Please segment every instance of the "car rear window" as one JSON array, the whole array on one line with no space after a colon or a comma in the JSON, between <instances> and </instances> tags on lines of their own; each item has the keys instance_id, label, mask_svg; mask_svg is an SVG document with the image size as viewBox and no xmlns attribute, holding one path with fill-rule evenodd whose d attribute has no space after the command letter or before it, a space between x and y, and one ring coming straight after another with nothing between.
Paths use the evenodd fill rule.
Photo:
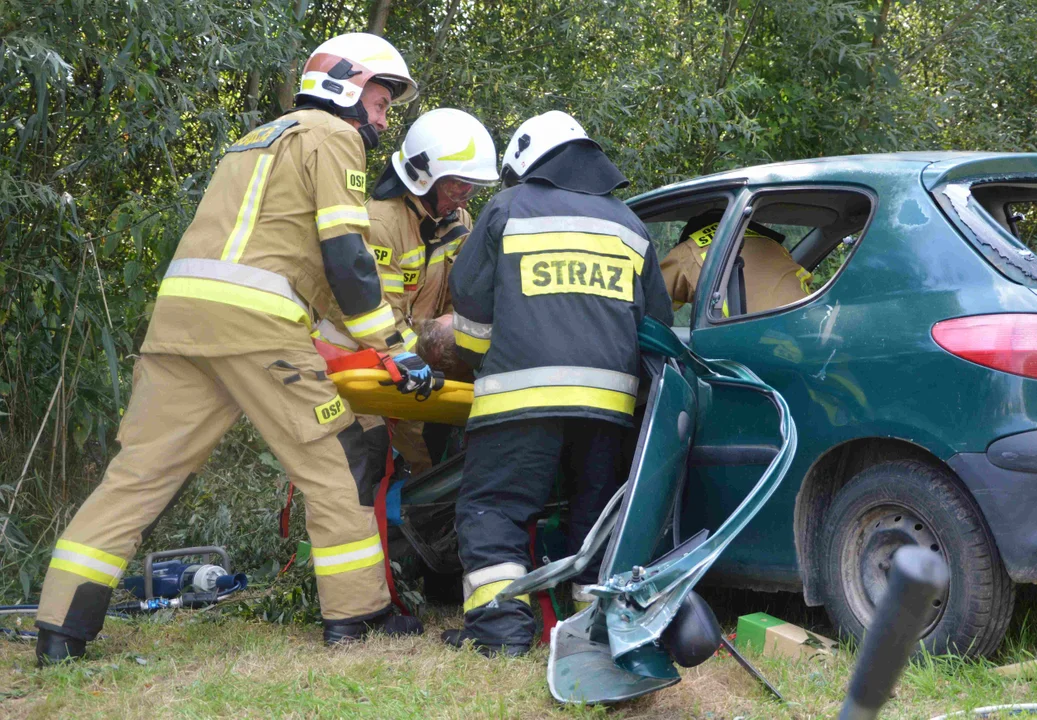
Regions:
<instances>
[{"instance_id":1,"label":"car rear window","mask_svg":"<svg viewBox=\"0 0 1037 720\"><path fill-rule=\"evenodd\" d=\"M1008 203L1008 215L1014 234L1029 250L1037 252L1037 201L1032 202Z\"/></svg>"},{"instance_id":2,"label":"car rear window","mask_svg":"<svg viewBox=\"0 0 1037 720\"><path fill-rule=\"evenodd\" d=\"M1037 289L1037 184L1037 180L1028 179L1020 182L989 182L981 183L953 182L936 187L932 193L951 220L987 261L1010 280Z\"/></svg>"}]
</instances>

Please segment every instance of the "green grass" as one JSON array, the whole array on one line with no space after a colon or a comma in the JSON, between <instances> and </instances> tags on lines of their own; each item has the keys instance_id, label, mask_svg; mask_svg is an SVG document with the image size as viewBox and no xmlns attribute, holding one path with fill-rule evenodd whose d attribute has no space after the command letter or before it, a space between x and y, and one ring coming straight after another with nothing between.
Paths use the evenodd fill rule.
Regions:
<instances>
[{"instance_id":1,"label":"green grass","mask_svg":"<svg viewBox=\"0 0 1037 720\"><path fill-rule=\"evenodd\" d=\"M30 644L0 640L0 717L23 718L82 717L152 717L463 718L606 717L621 718L823 718L836 716L853 667L853 654L845 650L826 661L795 661L755 656L759 668L787 698L784 706L772 700L731 658L717 658L683 673L682 683L649 697L611 708L559 706L550 698L545 681L547 650L540 647L526 658L486 660L472 651L456 651L439 644L438 633L461 620L457 608L433 608L426 619L428 631L424 637L395 640L379 636L360 646L334 650L324 648L316 625L277 625L240 618L224 610L160 615L131 621L109 619L102 638L89 646L87 662L36 671ZM1037 699L1037 671L1028 678L1011 678L994 673L990 662L926 657L910 665L883 718L927 718L947 712ZM716 591L706 593L729 628L731 614L768 609L821 632L826 630L822 616L792 596ZM1037 645L1036 594L1027 588L997 665L1032 658Z\"/></svg>"}]
</instances>

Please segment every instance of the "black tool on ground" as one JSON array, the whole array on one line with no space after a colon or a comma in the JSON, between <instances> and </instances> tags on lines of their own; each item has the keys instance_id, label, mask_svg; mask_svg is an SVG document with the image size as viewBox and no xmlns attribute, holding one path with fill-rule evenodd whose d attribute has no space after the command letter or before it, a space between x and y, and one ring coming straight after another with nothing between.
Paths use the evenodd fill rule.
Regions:
<instances>
[{"instance_id":1,"label":"black tool on ground","mask_svg":"<svg viewBox=\"0 0 1037 720\"><path fill-rule=\"evenodd\" d=\"M168 608L199 608L211 605L248 586L244 573L232 574L229 554L224 548L216 546L198 546L150 553L145 559L143 576L126 577L123 581L123 588L131 592L141 600L121 603L115 606L115 610L125 612L147 612ZM178 559L200 556L203 562L188 564ZM219 555L222 565L209 564L212 554ZM179 558L162 562L155 562L166 558Z\"/></svg>"},{"instance_id":2,"label":"black tool on ground","mask_svg":"<svg viewBox=\"0 0 1037 720\"><path fill-rule=\"evenodd\" d=\"M937 554L919 546L904 546L894 555L887 590L879 604L865 639L839 720L872 720L877 717L882 706L889 698L926 623L931 603L946 592L949 579L949 571L945 563Z\"/></svg>"}]
</instances>

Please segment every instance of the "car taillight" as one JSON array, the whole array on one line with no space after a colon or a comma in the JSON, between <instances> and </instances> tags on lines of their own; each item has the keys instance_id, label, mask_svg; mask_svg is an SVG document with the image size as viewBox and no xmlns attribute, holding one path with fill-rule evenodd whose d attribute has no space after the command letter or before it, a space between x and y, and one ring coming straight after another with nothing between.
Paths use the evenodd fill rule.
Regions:
<instances>
[{"instance_id":1,"label":"car taillight","mask_svg":"<svg viewBox=\"0 0 1037 720\"><path fill-rule=\"evenodd\" d=\"M957 318L937 322L932 329L932 337L937 344L954 355L978 364L1006 372L1037 379L1037 314L997 314Z\"/></svg>"}]
</instances>

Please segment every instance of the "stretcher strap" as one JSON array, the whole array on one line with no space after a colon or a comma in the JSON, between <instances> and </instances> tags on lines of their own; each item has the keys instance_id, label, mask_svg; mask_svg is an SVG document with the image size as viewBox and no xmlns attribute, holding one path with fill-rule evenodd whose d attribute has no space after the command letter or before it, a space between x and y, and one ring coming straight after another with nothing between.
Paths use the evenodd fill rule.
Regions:
<instances>
[{"instance_id":1,"label":"stretcher strap","mask_svg":"<svg viewBox=\"0 0 1037 720\"><path fill-rule=\"evenodd\" d=\"M543 627L540 644L546 645L550 644L551 631L558 622L550 596L547 591L535 591L535 595L541 610ZM530 539L529 547L533 568L538 567L536 551L536 536L537 522L535 518L529 522L528 528Z\"/></svg>"},{"instance_id":2,"label":"stretcher strap","mask_svg":"<svg viewBox=\"0 0 1037 720\"><path fill-rule=\"evenodd\" d=\"M386 426L389 436L389 445L387 453L385 474L381 480L375 500L374 508L383 550L386 580L392 603L398 608L403 615L411 614L397 593L392 572L389 555L387 525L386 496L394 470L392 438L395 425L395 421L386 419Z\"/></svg>"}]
</instances>

